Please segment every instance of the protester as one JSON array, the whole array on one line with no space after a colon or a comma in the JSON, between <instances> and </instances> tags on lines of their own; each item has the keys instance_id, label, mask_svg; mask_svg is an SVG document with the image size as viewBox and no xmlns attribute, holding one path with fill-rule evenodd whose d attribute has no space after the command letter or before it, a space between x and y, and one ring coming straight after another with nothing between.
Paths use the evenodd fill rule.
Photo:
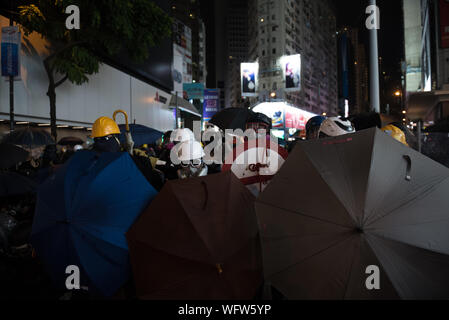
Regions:
<instances>
[{"instance_id":1,"label":"protester","mask_svg":"<svg viewBox=\"0 0 449 320\"><path fill-rule=\"evenodd\" d=\"M406 140L406 138L405 134L401 129L396 126L392 124L390 124L380 129L384 132L390 136L394 139L403 144L406 146L409 146Z\"/></svg>"},{"instance_id":2,"label":"protester","mask_svg":"<svg viewBox=\"0 0 449 320\"><path fill-rule=\"evenodd\" d=\"M107 117L102 117L96 120L92 128L92 137L94 140L93 150L99 153L110 152L121 152L121 146L118 137L120 130L115 121ZM136 165L147 180L156 190L160 190L162 187L165 181L163 174L159 171L154 170L149 159L141 155L134 155L133 153L132 157Z\"/></svg>"},{"instance_id":3,"label":"protester","mask_svg":"<svg viewBox=\"0 0 449 320\"><path fill-rule=\"evenodd\" d=\"M332 117L324 120L320 127L319 132L319 138L334 137L349 134L355 133L356 131L351 122L347 119L340 117Z\"/></svg>"},{"instance_id":4,"label":"protester","mask_svg":"<svg viewBox=\"0 0 449 320\"><path fill-rule=\"evenodd\" d=\"M317 117L313 117L307 122L306 127L306 138L307 140L311 140L318 139L319 137L320 129L322 124L326 118L325 116L315 116Z\"/></svg>"},{"instance_id":5,"label":"protester","mask_svg":"<svg viewBox=\"0 0 449 320\"><path fill-rule=\"evenodd\" d=\"M208 168L203 159L205 155L204 151L200 143L193 140L182 142L177 148L177 155L181 163L177 172L179 179L185 179L195 177L200 177L208 175Z\"/></svg>"}]
</instances>

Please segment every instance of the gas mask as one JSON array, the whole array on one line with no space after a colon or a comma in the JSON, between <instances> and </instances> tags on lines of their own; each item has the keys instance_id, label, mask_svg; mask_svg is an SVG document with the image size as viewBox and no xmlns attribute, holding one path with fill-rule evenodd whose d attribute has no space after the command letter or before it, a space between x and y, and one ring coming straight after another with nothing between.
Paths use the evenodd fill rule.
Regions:
<instances>
[{"instance_id":1,"label":"gas mask","mask_svg":"<svg viewBox=\"0 0 449 320\"><path fill-rule=\"evenodd\" d=\"M178 170L178 178L181 179L186 179L190 178L197 177L207 176L208 170L207 165L200 159L196 160L194 160L187 162L183 162L180 166Z\"/></svg>"}]
</instances>

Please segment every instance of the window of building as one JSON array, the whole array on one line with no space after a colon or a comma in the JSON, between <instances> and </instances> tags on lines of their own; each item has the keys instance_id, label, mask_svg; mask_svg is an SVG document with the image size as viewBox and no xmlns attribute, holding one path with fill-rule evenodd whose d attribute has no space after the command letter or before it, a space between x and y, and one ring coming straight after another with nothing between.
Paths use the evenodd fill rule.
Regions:
<instances>
[{"instance_id":1,"label":"window of building","mask_svg":"<svg viewBox=\"0 0 449 320\"><path fill-rule=\"evenodd\" d=\"M272 39L273 44L274 43L276 42L276 38L274 36Z\"/></svg>"},{"instance_id":2,"label":"window of building","mask_svg":"<svg viewBox=\"0 0 449 320\"><path fill-rule=\"evenodd\" d=\"M276 48L273 48L272 51L273 54L276 54Z\"/></svg>"},{"instance_id":3,"label":"window of building","mask_svg":"<svg viewBox=\"0 0 449 320\"><path fill-rule=\"evenodd\" d=\"M272 15L272 20L275 20L275 15Z\"/></svg>"},{"instance_id":4,"label":"window of building","mask_svg":"<svg viewBox=\"0 0 449 320\"><path fill-rule=\"evenodd\" d=\"M265 56L265 50L262 50L262 56Z\"/></svg>"}]
</instances>

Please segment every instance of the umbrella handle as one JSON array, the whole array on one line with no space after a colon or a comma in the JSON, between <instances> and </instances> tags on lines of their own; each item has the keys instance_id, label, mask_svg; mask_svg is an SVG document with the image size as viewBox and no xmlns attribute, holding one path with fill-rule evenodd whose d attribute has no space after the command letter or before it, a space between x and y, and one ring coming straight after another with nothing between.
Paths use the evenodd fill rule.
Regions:
<instances>
[{"instance_id":1,"label":"umbrella handle","mask_svg":"<svg viewBox=\"0 0 449 320\"><path fill-rule=\"evenodd\" d=\"M129 124L128 119L128 115L125 111L121 110L118 110L114 112L113 117L113 118L116 123L116 118L117 114L121 113L125 116L126 126L126 131L129 132L130 132Z\"/></svg>"},{"instance_id":2,"label":"umbrella handle","mask_svg":"<svg viewBox=\"0 0 449 320\"><path fill-rule=\"evenodd\" d=\"M403 156L403 157L407 162L406 176L405 179L407 181L411 181L411 170L412 162L410 156L406 155Z\"/></svg>"},{"instance_id":3,"label":"umbrella handle","mask_svg":"<svg viewBox=\"0 0 449 320\"><path fill-rule=\"evenodd\" d=\"M207 206L208 202L208 197L209 195L207 186L205 182L203 180L202 183L201 183L204 188L205 192L205 202L203 206L203 210L205 210Z\"/></svg>"}]
</instances>

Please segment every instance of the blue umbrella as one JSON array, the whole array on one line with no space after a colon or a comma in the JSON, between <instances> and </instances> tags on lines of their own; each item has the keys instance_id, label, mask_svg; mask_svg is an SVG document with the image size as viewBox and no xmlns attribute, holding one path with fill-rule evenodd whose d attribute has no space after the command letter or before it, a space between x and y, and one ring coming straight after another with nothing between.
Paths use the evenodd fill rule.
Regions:
<instances>
[{"instance_id":1,"label":"blue umbrella","mask_svg":"<svg viewBox=\"0 0 449 320\"><path fill-rule=\"evenodd\" d=\"M145 144L152 144L156 142L160 138L163 136L163 132L158 131L154 129L142 125L134 124L129 125L131 134L136 147L141 146ZM120 125L119 128L122 133L119 137L120 142L123 143L126 141L125 133L126 131L125 125Z\"/></svg>"},{"instance_id":2,"label":"blue umbrella","mask_svg":"<svg viewBox=\"0 0 449 320\"><path fill-rule=\"evenodd\" d=\"M125 153L104 153L100 155L89 151L82 151L75 154L70 161L44 182L38 190L38 198L31 239L32 244L45 267L57 286L64 288L67 277L66 268L72 265L79 267L81 286L88 286L91 291L110 297L127 282L130 274L129 254L125 234L143 210L147 206L157 193L140 172L129 155Z\"/></svg>"}]
</instances>

